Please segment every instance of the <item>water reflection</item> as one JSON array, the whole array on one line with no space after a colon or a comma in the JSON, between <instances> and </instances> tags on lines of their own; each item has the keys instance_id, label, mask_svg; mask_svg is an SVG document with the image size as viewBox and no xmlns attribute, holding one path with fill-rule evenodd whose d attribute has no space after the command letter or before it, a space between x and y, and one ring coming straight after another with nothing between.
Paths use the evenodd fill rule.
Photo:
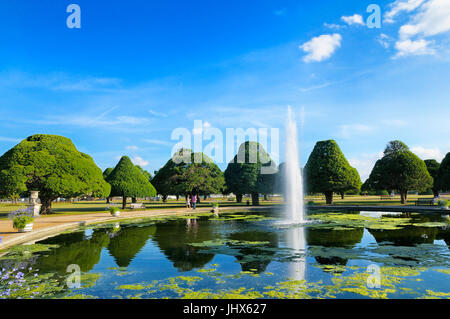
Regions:
<instances>
[{"instance_id":1,"label":"water reflection","mask_svg":"<svg viewBox=\"0 0 450 319\"><path fill-rule=\"evenodd\" d=\"M150 236L154 234L156 230L156 225L149 225L151 226L135 227L131 227L119 228L115 226L108 232L111 238L107 248L111 256L113 256L118 267L128 267L131 262L145 245Z\"/></svg>"},{"instance_id":2,"label":"water reflection","mask_svg":"<svg viewBox=\"0 0 450 319\"><path fill-rule=\"evenodd\" d=\"M437 234L437 228L425 227L409 226L400 229L390 230L375 230L367 229L374 237L378 243L386 242L390 242L398 246L414 246L420 244L433 244Z\"/></svg>"},{"instance_id":3,"label":"water reflection","mask_svg":"<svg viewBox=\"0 0 450 319\"><path fill-rule=\"evenodd\" d=\"M361 242L364 232L364 228L360 228L348 229L320 229L308 228L306 233L307 237L307 241L309 245L313 246L334 247L343 247L352 248L357 244ZM315 256L316 261L320 264L325 265L341 265L345 266L349 260L347 258L343 258L339 256L329 256L325 257Z\"/></svg>"},{"instance_id":4,"label":"water reflection","mask_svg":"<svg viewBox=\"0 0 450 319\"><path fill-rule=\"evenodd\" d=\"M304 280L306 272L306 243L305 228L302 226L292 227L286 230L284 234L285 238L286 246L292 250L292 254L295 255L294 260L287 263L287 270L289 278L293 280Z\"/></svg>"},{"instance_id":5,"label":"water reflection","mask_svg":"<svg viewBox=\"0 0 450 319\"><path fill-rule=\"evenodd\" d=\"M195 219L188 219L184 221L178 221L167 223L158 224L155 232L153 236L154 241L169 260L173 262L174 267L180 272L184 272L192 270L196 268L201 268L214 258L214 254L206 254L199 252L200 249L189 245L189 243L199 243L213 239L213 233L210 225L207 225L207 221L203 221Z\"/></svg>"},{"instance_id":6,"label":"water reflection","mask_svg":"<svg viewBox=\"0 0 450 319\"><path fill-rule=\"evenodd\" d=\"M37 268L44 272L57 272L62 274L66 274L67 266L73 264L78 264L82 272L89 272L99 262L102 249L108 246L110 238L106 232L102 229L98 229L93 231L92 235L89 239L84 232L76 232L67 234L63 234L56 237L47 239L40 242L42 244L57 244L61 246L52 250L44 257L38 259L37 264Z\"/></svg>"},{"instance_id":7,"label":"water reflection","mask_svg":"<svg viewBox=\"0 0 450 319\"><path fill-rule=\"evenodd\" d=\"M278 248L278 238L277 233L261 231L246 231L244 232L238 232L230 234L230 239L245 242L268 242L267 244L255 246L256 245L250 245L238 249L238 252L235 257L237 259L241 266L242 271L251 271L255 273L263 273L272 260L276 250L266 249L267 248ZM233 244L228 244L229 247L236 248Z\"/></svg>"}]
</instances>

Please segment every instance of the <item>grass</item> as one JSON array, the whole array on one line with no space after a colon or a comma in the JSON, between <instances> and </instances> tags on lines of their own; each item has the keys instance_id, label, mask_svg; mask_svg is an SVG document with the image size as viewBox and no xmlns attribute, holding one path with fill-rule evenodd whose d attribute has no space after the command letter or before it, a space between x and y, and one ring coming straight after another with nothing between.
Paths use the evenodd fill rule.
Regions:
<instances>
[{"instance_id":1,"label":"grass","mask_svg":"<svg viewBox=\"0 0 450 319\"><path fill-rule=\"evenodd\" d=\"M95 201L61 202L54 202L52 206L53 214L49 216L64 215L73 215L99 213L108 213L107 208L110 204L106 204L106 200L99 200ZM396 196L390 199L381 200L379 196L371 196L347 195L343 201L340 196L334 196L334 205L368 205L372 206L395 205L401 205L400 196ZM186 204L184 198L179 200L169 200L165 203L161 202L147 201L138 201L146 205L146 210L184 208ZM196 204L198 208L205 207L211 207L212 202L218 202L221 208L247 205L247 201L252 199L243 197L243 203L238 203L224 199L214 199L202 200L200 204ZM6 219L9 213L26 207L23 202L18 204L0 204L0 219ZM305 203L313 201L315 205L325 205L325 196L305 196ZM278 198L270 198L265 202L261 197L260 202L260 206L266 206L283 204L282 199ZM425 198L429 199L433 195L409 195L407 205L413 205L418 198ZM121 201L116 201L112 203L121 207Z\"/></svg>"},{"instance_id":2,"label":"grass","mask_svg":"<svg viewBox=\"0 0 450 319\"><path fill-rule=\"evenodd\" d=\"M112 204L122 207L122 201L114 201L110 204L106 204L106 200L98 200L94 201L62 202L54 202L52 205L53 214L48 216L89 214L98 213L110 213L106 208ZM159 209L178 209L186 207L186 202L183 198L179 200L169 200L165 203L161 202L147 201L137 201L140 203L144 203L148 211ZM214 199L202 200L201 203L197 203L197 208L201 208L204 207L211 208L213 202L219 202L220 208L240 206L246 206L247 199L243 198L243 203L238 203L226 200L227 199ZM16 204L0 204L0 219L8 218L8 214L12 212L26 207L25 203L20 203ZM261 199L259 205L264 206L280 204L280 200L275 200L265 201ZM134 211L129 208L124 211ZM137 210L141 211L143 209L137 209ZM130 204L128 201L128 208Z\"/></svg>"}]
</instances>

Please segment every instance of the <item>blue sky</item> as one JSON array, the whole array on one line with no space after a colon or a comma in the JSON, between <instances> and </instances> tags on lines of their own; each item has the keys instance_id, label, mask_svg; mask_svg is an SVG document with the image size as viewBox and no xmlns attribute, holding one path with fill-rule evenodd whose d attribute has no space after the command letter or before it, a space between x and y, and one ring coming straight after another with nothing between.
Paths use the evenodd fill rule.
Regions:
<instances>
[{"instance_id":1,"label":"blue sky","mask_svg":"<svg viewBox=\"0 0 450 319\"><path fill-rule=\"evenodd\" d=\"M450 149L450 36L450 5L448 0L334 1L167 1L18 0L14 1L0 0L0 153L5 152L26 137L35 133L56 134L71 138L79 150L90 154L102 169L113 166L123 154L152 172L167 162L176 141L171 141L172 130L182 127L193 130L194 120L202 120L206 127L225 128L279 128L282 142L287 106L292 106L303 126L299 130L301 161L305 162L317 141L331 138L337 141L345 155L365 179L389 140L400 139L422 158L441 159ZM81 29L68 29L66 7L73 2L81 7ZM375 2L381 9L381 28L368 28L366 7ZM280 144L280 158L282 162L284 146ZM219 163L224 170L227 163Z\"/></svg>"}]
</instances>

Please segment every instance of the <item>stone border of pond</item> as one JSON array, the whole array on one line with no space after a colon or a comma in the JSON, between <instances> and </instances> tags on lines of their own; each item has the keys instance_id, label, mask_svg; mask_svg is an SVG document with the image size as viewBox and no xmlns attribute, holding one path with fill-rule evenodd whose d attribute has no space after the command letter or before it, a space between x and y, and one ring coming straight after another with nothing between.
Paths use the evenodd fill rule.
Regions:
<instances>
[{"instance_id":1,"label":"stone border of pond","mask_svg":"<svg viewBox=\"0 0 450 319\"><path fill-rule=\"evenodd\" d=\"M109 212L78 215L52 216L52 215L43 216L35 219L33 231L28 233L19 233L13 229L12 222L10 219L0 220L0 236L2 236L0 244L0 256L4 254L6 249L19 244L30 243L49 237L54 236L67 230L74 229L88 225L132 219L147 218L145 217L189 215L208 212L212 211L210 207L202 207L195 210L189 209L165 209L148 211L132 211L122 212L120 217L112 217ZM261 206L255 207L239 206L227 207L221 210L221 212L236 211L236 210L255 211L277 208L272 206Z\"/></svg>"},{"instance_id":2,"label":"stone border of pond","mask_svg":"<svg viewBox=\"0 0 450 319\"><path fill-rule=\"evenodd\" d=\"M411 206L407 205L403 206L387 205L382 205L378 206L374 205L370 206L371 205L324 205L310 206L306 205L307 209L312 210L328 209L339 210L369 211L390 212L420 213L434 214L445 215L450 215L450 210L443 209L439 207L429 206Z\"/></svg>"}]
</instances>

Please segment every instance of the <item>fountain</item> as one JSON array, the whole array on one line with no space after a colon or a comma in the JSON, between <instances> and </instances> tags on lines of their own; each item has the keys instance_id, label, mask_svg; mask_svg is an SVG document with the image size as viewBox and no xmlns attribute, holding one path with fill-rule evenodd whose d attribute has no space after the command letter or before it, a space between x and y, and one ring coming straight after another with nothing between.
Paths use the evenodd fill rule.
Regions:
<instances>
[{"instance_id":1,"label":"fountain","mask_svg":"<svg viewBox=\"0 0 450 319\"><path fill-rule=\"evenodd\" d=\"M298 150L298 145L297 126L294 115L290 106L288 108L288 117L286 127L286 153L285 176L285 195L287 203L286 218L293 223L303 223L304 221L303 184L300 168L300 164Z\"/></svg>"}]
</instances>

